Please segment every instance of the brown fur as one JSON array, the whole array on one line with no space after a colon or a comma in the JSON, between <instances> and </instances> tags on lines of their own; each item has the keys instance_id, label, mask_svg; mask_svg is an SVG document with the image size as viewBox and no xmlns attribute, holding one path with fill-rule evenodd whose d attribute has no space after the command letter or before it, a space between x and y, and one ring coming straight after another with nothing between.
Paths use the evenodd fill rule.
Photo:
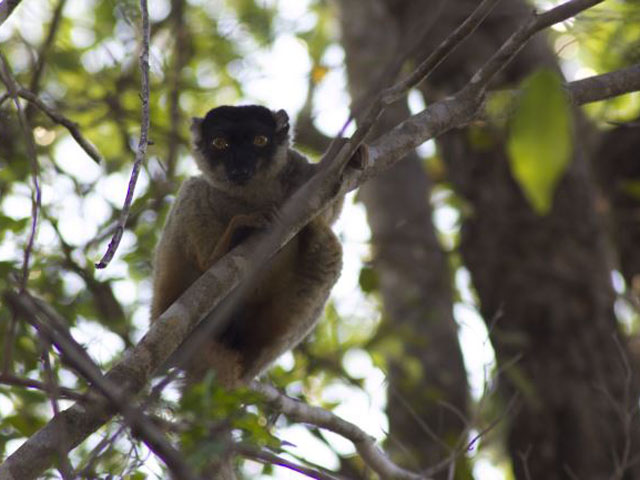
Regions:
<instances>
[{"instance_id":1,"label":"brown fur","mask_svg":"<svg viewBox=\"0 0 640 480\"><path fill-rule=\"evenodd\" d=\"M204 350L193 356L186 368L189 381L198 381L210 368L215 371L219 382L226 387L233 387L246 382L258 375L281 354L301 341L312 329L341 270L341 245L329 226L339 213L342 202L336 202L307 226L273 257L259 279L256 288L244 303L235 307L228 330L206 342ZM288 148L288 139L276 152L277 160L261 170L244 186L232 185L225 181L222 171L213 167L197 152L197 163L204 174L184 181L167 220L155 253L153 295L150 321L155 321L202 273L229 250L234 233L243 228L264 226L271 212L283 203L294 190L314 173L316 166L308 162L304 156ZM196 141L199 122L195 119L193 130Z\"/></svg>"}]
</instances>

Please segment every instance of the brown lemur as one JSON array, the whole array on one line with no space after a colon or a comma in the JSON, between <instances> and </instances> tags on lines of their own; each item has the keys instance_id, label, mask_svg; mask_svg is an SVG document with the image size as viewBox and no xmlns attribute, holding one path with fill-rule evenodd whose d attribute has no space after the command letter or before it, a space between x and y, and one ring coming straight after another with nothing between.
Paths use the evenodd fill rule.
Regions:
<instances>
[{"instance_id":1,"label":"brown lemur","mask_svg":"<svg viewBox=\"0 0 640 480\"><path fill-rule=\"evenodd\" d=\"M202 273L250 234L267 226L274 211L319 168L290 147L289 118L284 110L273 112L262 106L223 106L210 110L204 118L194 118L191 128L196 162L202 174L188 179L183 183L168 217L155 253L151 322L156 320ZM245 301L235 307L227 326L222 332L202 343L205 347L191 356L185 367L188 382L199 381L212 368L219 383L226 387L233 387L251 380L266 369L279 355L298 344L312 329L341 270L343 249L330 226L340 213L342 199L329 206L305 227L274 256L260 275L255 288ZM365 147L361 147L355 155L366 155Z\"/></svg>"}]
</instances>

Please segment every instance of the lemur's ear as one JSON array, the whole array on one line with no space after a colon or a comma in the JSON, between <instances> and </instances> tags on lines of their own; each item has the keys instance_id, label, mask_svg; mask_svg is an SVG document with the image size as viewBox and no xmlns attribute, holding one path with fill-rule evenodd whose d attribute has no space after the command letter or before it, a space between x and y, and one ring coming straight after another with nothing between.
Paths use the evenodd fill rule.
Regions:
<instances>
[{"instance_id":1,"label":"lemur's ear","mask_svg":"<svg viewBox=\"0 0 640 480\"><path fill-rule=\"evenodd\" d=\"M282 109L277 111L273 114L276 125L276 133L283 134L287 134L289 130L289 119L288 115L285 110Z\"/></svg>"}]
</instances>

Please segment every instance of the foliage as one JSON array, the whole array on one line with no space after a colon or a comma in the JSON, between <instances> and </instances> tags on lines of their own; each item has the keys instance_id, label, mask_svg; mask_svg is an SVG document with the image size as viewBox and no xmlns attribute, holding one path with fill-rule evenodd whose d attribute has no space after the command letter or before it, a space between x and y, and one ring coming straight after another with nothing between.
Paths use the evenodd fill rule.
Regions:
<instances>
[{"instance_id":1,"label":"foliage","mask_svg":"<svg viewBox=\"0 0 640 480\"><path fill-rule=\"evenodd\" d=\"M330 67L324 64L324 52L335 38L335 12L323 1L307 2L305 18L298 18L299 13L283 13L277 3L248 0L240 2L150 2L151 26L151 147L140 180L124 240L112 264L104 271L97 271L93 264L104 252L124 197L140 125L139 11L137 2L92 1L82 2L25 2L1 28L3 49L17 82L40 96L47 105L69 118L105 158L105 163L97 167L73 141L66 129L38 110L21 102L34 129L43 197L35 245L30 258L28 290L49 302L67 322L70 330L105 370L146 331L152 252L178 184L194 170L189 155L189 118L222 103L237 103L244 98L244 85L256 78L246 73L259 71L277 37L286 34L296 37L308 50L314 83L321 83ZM23 252L30 235L31 205L31 165L11 100L4 97L0 115L0 291L14 288L21 274ZM233 426L247 442L278 450L279 440L270 433L261 409L239 407L257 402L245 394L227 397L218 390L207 391L204 387L185 397L179 408L170 403L157 405L161 416L180 417L191 427L180 433L185 449L200 442L208 421L233 418ZM3 384L0 388L1 429L0 458L50 419L50 400L45 393ZM46 381L40 358L43 350L33 329L6 308L0 308L0 345L12 345L1 354L10 372L20 376ZM139 439L117 440L93 462L92 471L122 473L122 461L129 457L130 441L140 449ZM320 371L320 366L309 364L307 357L296 355L294 368L277 367L271 375L282 386L302 377L312 383L305 370ZM60 386L82 389L86 385L53 355L53 374ZM73 461L82 467L92 454L91 448L80 447L74 451ZM337 311L326 334L318 332L318 346L334 335ZM334 340L315 350L319 356L331 355L337 344ZM97 435L113 435L116 430L112 424ZM52 21L57 7L63 8L60 22ZM190 423L186 411L199 414ZM42 74L35 80L34 72L42 68Z\"/></svg>"},{"instance_id":2,"label":"foliage","mask_svg":"<svg viewBox=\"0 0 640 480\"><path fill-rule=\"evenodd\" d=\"M609 2L592 10L579 18L567 32L579 46L579 57L587 67L601 73L637 64L640 60L640 4L635 1ZM619 121L628 121L636 118L640 113L640 95L636 92L587 106L586 110L596 119Z\"/></svg>"},{"instance_id":3,"label":"foliage","mask_svg":"<svg viewBox=\"0 0 640 480\"><path fill-rule=\"evenodd\" d=\"M512 173L535 211L540 214L548 213L551 208L555 189L570 160L572 151L571 113L568 100L565 95L559 75L549 71L541 70L530 76L522 82L520 99L512 120L509 138L507 143Z\"/></svg>"}]
</instances>

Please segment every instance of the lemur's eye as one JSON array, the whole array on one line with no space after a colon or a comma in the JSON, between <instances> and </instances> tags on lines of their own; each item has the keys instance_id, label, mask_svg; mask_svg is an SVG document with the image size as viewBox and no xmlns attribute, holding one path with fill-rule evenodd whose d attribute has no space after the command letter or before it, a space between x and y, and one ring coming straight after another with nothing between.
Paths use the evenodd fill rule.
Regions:
<instances>
[{"instance_id":1,"label":"lemur's eye","mask_svg":"<svg viewBox=\"0 0 640 480\"><path fill-rule=\"evenodd\" d=\"M253 144L259 147L263 147L267 145L269 140L266 136L262 135L256 135L253 140Z\"/></svg>"},{"instance_id":2,"label":"lemur's eye","mask_svg":"<svg viewBox=\"0 0 640 480\"><path fill-rule=\"evenodd\" d=\"M221 137L217 137L213 139L212 144L216 149L223 150L229 147L229 144L225 138Z\"/></svg>"}]
</instances>

